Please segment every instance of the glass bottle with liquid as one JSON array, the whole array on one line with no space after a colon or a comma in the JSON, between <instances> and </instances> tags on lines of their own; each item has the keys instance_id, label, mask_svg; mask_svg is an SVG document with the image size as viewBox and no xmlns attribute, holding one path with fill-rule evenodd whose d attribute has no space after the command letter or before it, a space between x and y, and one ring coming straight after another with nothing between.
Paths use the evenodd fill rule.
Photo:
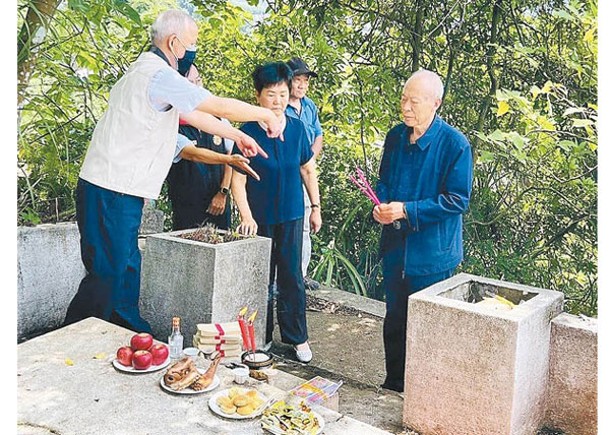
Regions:
<instances>
[{"instance_id":1,"label":"glass bottle with liquid","mask_svg":"<svg viewBox=\"0 0 609 435\"><path fill-rule=\"evenodd\" d=\"M181 358L183 349L183 336L180 330L180 317L173 317L172 322L172 332L168 339L168 343L170 352L170 359L177 359Z\"/></svg>"}]
</instances>

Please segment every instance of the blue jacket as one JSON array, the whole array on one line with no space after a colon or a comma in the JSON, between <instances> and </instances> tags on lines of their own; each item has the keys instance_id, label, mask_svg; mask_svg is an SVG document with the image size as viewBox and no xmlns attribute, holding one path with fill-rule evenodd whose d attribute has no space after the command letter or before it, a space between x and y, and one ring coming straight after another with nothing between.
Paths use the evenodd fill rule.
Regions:
<instances>
[{"instance_id":1,"label":"blue jacket","mask_svg":"<svg viewBox=\"0 0 609 435\"><path fill-rule=\"evenodd\" d=\"M402 123L392 128L386 136L377 189L379 200L384 203L395 201L404 202L408 218L400 221L400 232L405 235L404 248L404 274L409 275L425 275L437 273L456 267L463 260L463 225L462 216L468 209L472 186L473 172L472 154L470 144L463 134L437 116L424 135L413 144L409 143L410 128ZM392 224L383 227L381 238L381 254L387 255L396 230Z\"/></svg>"}]
</instances>

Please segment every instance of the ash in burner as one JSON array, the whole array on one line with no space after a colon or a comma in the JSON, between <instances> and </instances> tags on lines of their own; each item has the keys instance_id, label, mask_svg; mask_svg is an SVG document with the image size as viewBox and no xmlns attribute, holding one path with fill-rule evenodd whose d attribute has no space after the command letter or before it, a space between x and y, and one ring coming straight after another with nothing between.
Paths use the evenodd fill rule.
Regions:
<instances>
[{"instance_id":1,"label":"ash in burner","mask_svg":"<svg viewBox=\"0 0 609 435\"><path fill-rule=\"evenodd\" d=\"M178 237L210 244L217 244L240 240L256 236L245 236L240 234L235 231L228 231L220 230L213 224L208 223L198 228L194 231L179 235Z\"/></svg>"},{"instance_id":2,"label":"ash in burner","mask_svg":"<svg viewBox=\"0 0 609 435\"><path fill-rule=\"evenodd\" d=\"M245 361L250 362L254 362L259 363L268 361L270 358L268 355L260 353L255 353L253 354L248 354L242 359Z\"/></svg>"}]
</instances>

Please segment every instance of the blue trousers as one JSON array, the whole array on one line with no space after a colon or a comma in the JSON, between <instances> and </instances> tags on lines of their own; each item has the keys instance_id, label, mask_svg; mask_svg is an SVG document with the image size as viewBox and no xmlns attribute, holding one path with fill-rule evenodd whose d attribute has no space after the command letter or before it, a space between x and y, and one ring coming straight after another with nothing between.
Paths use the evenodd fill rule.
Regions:
<instances>
[{"instance_id":1,"label":"blue trousers","mask_svg":"<svg viewBox=\"0 0 609 435\"><path fill-rule=\"evenodd\" d=\"M441 272L429 275L404 275L404 244L402 238L402 243L391 243L391 248L385 251L382 256L384 283L386 298L386 314L383 326L383 336L385 352L386 379L384 385L388 388L403 392L404 381L406 330L408 308L408 297L414 293L450 277L454 272L454 268Z\"/></svg>"},{"instance_id":2,"label":"blue trousers","mask_svg":"<svg viewBox=\"0 0 609 435\"><path fill-rule=\"evenodd\" d=\"M140 317L139 306L141 258L137 241L143 206L142 198L116 192L99 187L79 178L76 190L76 215L80 236L81 257L87 273L81 282L77 293L69 305L64 323L67 325L91 316L106 320L137 332L151 332L150 324Z\"/></svg>"},{"instance_id":3,"label":"blue trousers","mask_svg":"<svg viewBox=\"0 0 609 435\"><path fill-rule=\"evenodd\" d=\"M266 343L271 341L274 327L273 306L273 284L276 280L277 320L281 335L282 342L295 345L305 343L308 339L306 316L306 297L302 272L302 256L303 222L302 218L293 221L272 225L259 225L257 235L272 238L271 262L269 282L269 296L267 308L267 318Z\"/></svg>"}]
</instances>

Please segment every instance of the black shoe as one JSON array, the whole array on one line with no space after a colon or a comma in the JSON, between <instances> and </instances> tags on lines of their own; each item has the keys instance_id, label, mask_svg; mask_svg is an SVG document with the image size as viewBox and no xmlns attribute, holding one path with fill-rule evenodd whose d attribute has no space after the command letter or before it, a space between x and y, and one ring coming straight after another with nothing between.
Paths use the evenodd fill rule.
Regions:
<instances>
[{"instance_id":1,"label":"black shoe","mask_svg":"<svg viewBox=\"0 0 609 435\"><path fill-rule=\"evenodd\" d=\"M320 283L308 277L305 277L304 279L304 283L305 289L315 291L313 290L318 290L320 287Z\"/></svg>"},{"instance_id":2,"label":"black shoe","mask_svg":"<svg viewBox=\"0 0 609 435\"><path fill-rule=\"evenodd\" d=\"M381 388L384 388L390 390L395 391L399 393L403 393L404 389L404 382L402 381L390 380L386 380L381 386Z\"/></svg>"}]
</instances>

